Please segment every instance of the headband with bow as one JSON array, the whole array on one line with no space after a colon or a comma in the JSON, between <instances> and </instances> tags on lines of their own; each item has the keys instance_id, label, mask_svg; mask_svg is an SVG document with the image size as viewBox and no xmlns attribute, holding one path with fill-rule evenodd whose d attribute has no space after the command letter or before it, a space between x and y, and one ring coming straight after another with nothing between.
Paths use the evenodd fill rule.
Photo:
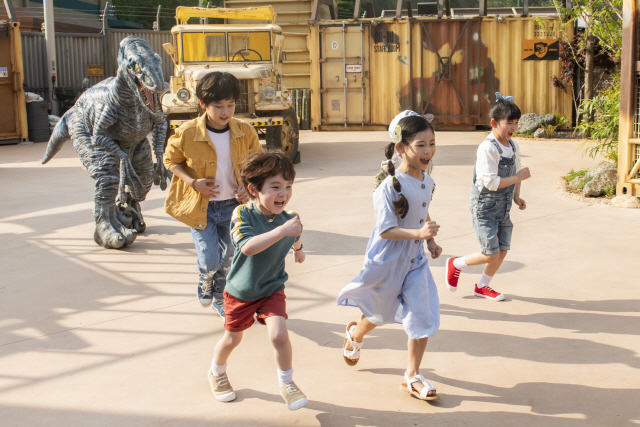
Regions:
<instances>
[{"instance_id":1,"label":"headband with bow","mask_svg":"<svg viewBox=\"0 0 640 427\"><path fill-rule=\"evenodd\" d=\"M402 118L410 116L419 116L419 114L413 111L409 110L405 110L394 117L389 126L389 133L392 140L395 144L401 140L401 128L397 125ZM430 124L434 119L434 115L429 113L430 114L422 115Z\"/></svg>"},{"instance_id":2,"label":"headband with bow","mask_svg":"<svg viewBox=\"0 0 640 427\"><path fill-rule=\"evenodd\" d=\"M512 96L506 96L506 97L500 94L500 92L496 92L496 99L498 100L502 100L510 102L514 101L515 98Z\"/></svg>"}]
</instances>

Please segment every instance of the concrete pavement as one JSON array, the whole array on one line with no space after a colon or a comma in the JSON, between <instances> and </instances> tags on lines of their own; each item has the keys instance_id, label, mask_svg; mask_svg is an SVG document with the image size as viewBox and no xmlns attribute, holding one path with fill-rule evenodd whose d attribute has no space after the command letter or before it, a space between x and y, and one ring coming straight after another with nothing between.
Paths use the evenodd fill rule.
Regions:
<instances>
[{"instance_id":1,"label":"concrete pavement","mask_svg":"<svg viewBox=\"0 0 640 427\"><path fill-rule=\"evenodd\" d=\"M521 188L527 211L512 211L515 225L511 252L491 285L508 298L500 303L473 297L473 286L482 270L477 267L462 275L459 292L450 293L443 282L445 257L478 250L468 208L470 177L482 132L438 132L434 176L437 186L430 214L442 227L436 240L444 249L442 258L430 262L441 300L441 330L429 343L421 371L443 398L433 404L415 400L398 389L406 363L406 337L399 324L376 329L366 338L359 365L348 368L341 355L345 324L358 317L358 309L335 306L336 293L358 273L374 222L371 191L388 139L387 132L301 133L302 160L289 207L301 213L306 262L300 266L287 259L289 328L294 351L294 379L311 401L307 407L290 413L279 395L273 353L263 325L252 326L229 361L228 375L239 399L227 404L214 401L206 376L214 345L223 330L220 318L197 303L195 253L187 227L167 216L162 209L165 194L155 186L142 206L148 228L131 247L119 251L102 249L93 242L93 184L69 142L47 166L40 165L46 144L0 147L0 419L3 426L87 425L96 426L282 426L494 426L618 426L640 424L640 301L638 294L640 212L571 201L557 195L552 180L569 171L599 163L579 156L576 141L520 141L524 165L531 167L532 177Z\"/></svg>"}]
</instances>

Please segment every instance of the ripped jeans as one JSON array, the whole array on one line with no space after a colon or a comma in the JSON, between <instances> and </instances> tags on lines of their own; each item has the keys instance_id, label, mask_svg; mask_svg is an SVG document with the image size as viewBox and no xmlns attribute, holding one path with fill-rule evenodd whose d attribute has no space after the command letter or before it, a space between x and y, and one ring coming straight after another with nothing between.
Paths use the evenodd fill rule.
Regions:
<instances>
[{"instance_id":1,"label":"ripped jeans","mask_svg":"<svg viewBox=\"0 0 640 427\"><path fill-rule=\"evenodd\" d=\"M221 294L225 288L227 275L234 253L234 247L231 242L230 231L230 224L232 213L239 203L235 198L222 201L210 201L208 206L206 227L203 231L191 227L191 232L197 254L197 263L201 282L213 282L213 288L214 294Z\"/></svg>"}]
</instances>

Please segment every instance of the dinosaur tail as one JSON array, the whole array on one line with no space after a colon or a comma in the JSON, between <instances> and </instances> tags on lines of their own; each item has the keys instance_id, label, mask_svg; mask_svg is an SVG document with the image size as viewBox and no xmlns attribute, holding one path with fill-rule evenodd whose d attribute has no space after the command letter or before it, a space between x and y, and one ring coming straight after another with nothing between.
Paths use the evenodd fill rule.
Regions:
<instances>
[{"instance_id":1,"label":"dinosaur tail","mask_svg":"<svg viewBox=\"0 0 640 427\"><path fill-rule=\"evenodd\" d=\"M42 164L45 164L59 152L63 145L70 137L68 129L68 115L72 110L68 111L70 112L65 113L55 126L48 144L46 152L42 162Z\"/></svg>"}]
</instances>

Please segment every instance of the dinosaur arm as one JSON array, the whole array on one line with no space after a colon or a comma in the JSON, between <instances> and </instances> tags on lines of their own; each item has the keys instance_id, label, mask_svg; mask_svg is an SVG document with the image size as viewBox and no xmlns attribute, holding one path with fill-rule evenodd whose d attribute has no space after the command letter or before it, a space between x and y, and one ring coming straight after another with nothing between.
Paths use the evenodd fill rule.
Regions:
<instances>
[{"instance_id":1,"label":"dinosaur arm","mask_svg":"<svg viewBox=\"0 0 640 427\"><path fill-rule=\"evenodd\" d=\"M161 119L154 118L154 123L152 136L152 140L154 152L156 156L156 160L161 163L164 152L166 139L166 135L168 127L166 119L163 114Z\"/></svg>"}]
</instances>

